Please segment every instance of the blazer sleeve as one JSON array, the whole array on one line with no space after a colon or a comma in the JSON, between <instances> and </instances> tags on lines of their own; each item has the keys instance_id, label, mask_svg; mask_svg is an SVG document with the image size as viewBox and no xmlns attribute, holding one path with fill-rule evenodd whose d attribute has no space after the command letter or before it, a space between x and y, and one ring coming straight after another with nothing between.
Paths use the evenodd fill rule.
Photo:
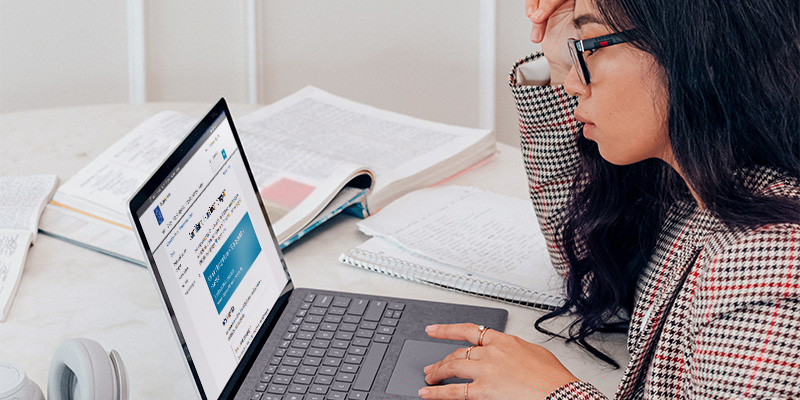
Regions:
<instances>
[{"instance_id":1,"label":"blazer sleeve","mask_svg":"<svg viewBox=\"0 0 800 400\"><path fill-rule=\"evenodd\" d=\"M800 298L800 224L778 224L754 230L716 252L705 261L694 310L697 333L690 350L692 363L684 368L679 375L679 380L690 380L691 398L800 398Z\"/></svg>"},{"instance_id":2,"label":"blazer sleeve","mask_svg":"<svg viewBox=\"0 0 800 400\"><path fill-rule=\"evenodd\" d=\"M524 64L537 60L544 55L538 52L520 60L513 67L509 80L519 114L520 144L529 183L529 192L540 227L544 235L554 267L562 276L566 273L568 265L560 244L562 241L561 228L564 222L565 210L577 172L579 161L577 146L577 137L581 131L583 125L575 119L573 112L577 104L577 98L567 94L562 86L526 86L517 83L517 69Z\"/></svg>"}]
</instances>

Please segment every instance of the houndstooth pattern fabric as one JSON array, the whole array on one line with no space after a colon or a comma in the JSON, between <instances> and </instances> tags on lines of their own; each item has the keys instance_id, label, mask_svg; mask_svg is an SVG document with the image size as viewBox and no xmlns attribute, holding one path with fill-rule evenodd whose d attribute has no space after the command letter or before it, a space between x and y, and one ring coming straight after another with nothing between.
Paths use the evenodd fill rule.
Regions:
<instances>
[{"instance_id":1,"label":"houndstooth pattern fabric","mask_svg":"<svg viewBox=\"0 0 800 400\"><path fill-rule=\"evenodd\" d=\"M712 215L692 202L678 202L672 206L662 227L656 247L637 284L627 343L631 358L615 395L619 399L640 399L689 398L696 399L739 398L800 398L800 221L748 229L728 229ZM529 180L530 196L555 266L563 274L568 267L559 245L558 228L563 220L572 182L586 177L577 177L578 156L575 139L583 127L572 115L578 100L566 94L562 87L526 86L517 84L515 70L520 65L543 56L539 53L520 60L511 72L510 83L519 111L521 147ZM748 188L767 194L800 197L800 183L765 167L747 170L742 177ZM572 382L551 393L550 399L598 399L604 396L587 382Z\"/></svg>"}]
</instances>

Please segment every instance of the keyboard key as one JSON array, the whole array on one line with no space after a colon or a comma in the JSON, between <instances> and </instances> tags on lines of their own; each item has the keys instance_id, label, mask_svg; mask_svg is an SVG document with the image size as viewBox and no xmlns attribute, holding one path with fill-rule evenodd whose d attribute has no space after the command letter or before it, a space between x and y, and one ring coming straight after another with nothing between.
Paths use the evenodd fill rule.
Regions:
<instances>
[{"instance_id":1,"label":"keyboard key","mask_svg":"<svg viewBox=\"0 0 800 400\"><path fill-rule=\"evenodd\" d=\"M378 321L380 320L386 306L386 302L379 300L374 300L370 302L368 307L363 317L364 320L373 321Z\"/></svg>"},{"instance_id":2,"label":"keyboard key","mask_svg":"<svg viewBox=\"0 0 800 400\"><path fill-rule=\"evenodd\" d=\"M298 384L307 385L311 384L313 380L313 376L307 375L296 375L293 380L293 383Z\"/></svg>"},{"instance_id":3,"label":"keyboard key","mask_svg":"<svg viewBox=\"0 0 800 400\"><path fill-rule=\"evenodd\" d=\"M312 347L321 348L328 348L330 344L330 341L326 340L316 339L318 340L314 340L311 344Z\"/></svg>"},{"instance_id":4,"label":"keyboard key","mask_svg":"<svg viewBox=\"0 0 800 400\"><path fill-rule=\"evenodd\" d=\"M345 308L337 307L331 307L328 312L329 314L334 315L344 315L346 311L346 309Z\"/></svg>"},{"instance_id":5,"label":"keyboard key","mask_svg":"<svg viewBox=\"0 0 800 400\"><path fill-rule=\"evenodd\" d=\"M376 331L380 334L391 335L393 335L394 334L395 328L392 327L382 326Z\"/></svg>"},{"instance_id":6,"label":"keyboard key","mask_svg":"<svg viewBox=\"0 0 800 400\"><path fill-rule=\"evenodd\" d=\"M374 334L374 332L369 330L361 329L359 329L356 333L356 337L367 338L372 338Z\"/></svg>"},{"instance_id":7,"label":"keyboard key","mask_svg":"<svg viewBox=\"0 0 800 400\"><path fill-rule=\"evenodd\" d=\"M316 294L312 293L308 293L304 298L304 301L307 302L313 302L316 297Z\"/></svg>"},{"instance_id":8,"label":"keyboard key","mask_svg":"<svg viewBox=\"0 0 800 400\"><path fill-rule=\"evenodd\" d=\"M309 347L311 342L307 340L294 340L291 346L295 348L302 348L304 349Z\"/></svg>"},{"instance_id":9,"label":"keyboard key","mask_svg":"<svg viewBox=\"0 0 800 400\"><path fill-rule=\"evenodd\" d=\"M326 315L324 319L325 322L331 323L338 324L342 322L342 316L334 315Z\"/></svg>"},{"instance_id":10,"label":"keyboard key","mask_svg":"<svg viewBox=\"0 0 800 400\"><path fill-rule=\"evenodd\" d=\"M365 347L369 346L370 342L370 340L366 338L354 338L356 339L352 341L352 345L355 346Z\"/></svg>"},{"instance_id":11,"label":"keyboard key","mask_svg":"<svg viewBox=\"0 0 800 400\"><path fill-rule=\"evenodd\" d=\"M377 322L369 321L364 321L358 326L363 329L374 330L378 327L378 323Z\"/></svg>"},{"instance_id":12,"label":"keyboard key","mask_svg":"<svg viewBox=\"0 0 800 400\"><path fill-rule=\"evenodd\" d=\"M358 365L350 364L345 363L341 365L340 370L342 372L350 373L354 374L358 371L359 367Z\"/></svg>"},{"instance_id":13,"label":"keyboard key","mask_svg":"<svg viewBox=\"0 0 800 400\"><path fill-rule=\"evenodd\" d=\"M288 348L290 346L291 342L292 341L282 341L280 345L278 346L281 348Z\"/></svg>"},{"instance_id":14,"label":"keyboard key","mask_svg":"<svg viewBox=\"0 0 800 400\"><path fill-rule=\"evenodd\" d=\"M264 374L260 380L260 381L265 383L269 383L273 376L273 374Z\"/></svg>"},{"instance_id":15,"label":"keyboard key","mask_svg":"<svg viewBox=\"0 0 800 400\"><path fill-rule=\"evenodd\" d=\"M368 352L367 357L361 368L362 369L357 378L353 384L353 389L360 391L369 391L380 366L382 360L389 345L382 343L374 343Z\"/></svg>"},{"instance_id":16,"label":"keyboard key","mask_svg":"<svg viewBox=\"0 0 800 400\"><path fill-rule=\"evenodd\" d=\"M337 358L336 358L329 357L324 359L323 364L323 365L331 367L338 367L341 363L342 360Z\"/></svg>"},{"instance_id":17,"label":"keyboard key","mask_svg":"<svg viewBox=\"0 0 800 400\"><path fill-rule=\"evenodd\" d=\"M328 386L332 384L334 379L333 376L322 375L318 375L314 380L314 383L321 385L325 385Z\"/></svg>"},{"instance_id":18,"label":"keyboard key","mask_svg":"<svg viewBox=\"0 0 800 400\"><path fill-rule=\"evenodd\" d=\"M357 329L358 328L356 324L344 323L340 326L340 331L351 332L355 332Z\"/></svg>"},{"instance_id":19,"label":"keyboard key","mask_svg":"<svg viewBox=\"0 0 800 400\"><path fill-rule=\"evenodd\" d=\"M292 357L302 357L305 355L306 351L307 350L301 349L291 348L287 353L288 355Z\"/></svg>"},{"instance_id":20,"label":"keyboard key","mask_svg":"<svg viewBox=\"0 0 800 400\"><path fill-rule=\"evenodd\" d=\"M406 306L402 303L391 303L388 305L388 309L392 310L403 311L405 307Z\"/></svg>"},{"instance_id":21,"label":"keyboard key","mask_svg":"<svg viewBox=\"0 0 800 400\"><path fill-rule=\"evenodd\" d=\"M322 357L325 355L326 351L325 349L315 348L310 348L308 351L307 355L313 357Z\"/></svg>"},{"instance_id":22,"label":"keyboard key","mask_svg":"<svg viewBox=\"0 0 800 400\"><path fill-rule=\"evenodd\" d=\"M272 357L271 361L270 359L270 364L273 365L278 365L281 363L282 359L281 357Z\"/></svg>"},{"instance_id":23,"label":"keyboard key","mask_svg":"<svg viewBox=\"0 0 800 400\"><path fill-rule=\"evenodd\" d=\"M331 347L333 348L346 349L350 346L348 341L340 340L333 340L331 343Z\"/></svg>"},{"instance_id":24,"label":"keyboard key","mask_svg":"<svg viewBox=\"0 0 800 400\"><path fill-rule=\"evenodd\" d=\"M363 360L363 356L352 355L348 355L344 359L346 363L357 364L361 364Z\"/></svg>"},{"instance_id":25,"label":"keyboard key","mask_svg":"<svg viewBox=\"0 0 800 400\"><path fill-rule=\"evenodd\" d=\"M273 374L277 372L278 366L276 365L271 365L266 368L265 373L269 374Z\"/></svg>"},{"instance_id":26,"label":"keyboard key","mask_svg":"<svg viewBox=\"0 0 800 400\"><path fill-rule=\"evenodd\" d=\"M255 391L260 392L264 392L266 391L268 387L267 383L258 383L256 386Z\"/></svg>"},{"instance_id":27,"label":"keyboard key","mask_svg":"<svg viewBox=\"0 0 800 400\"><path fill-rule=\"evenodd\" d=\"M291 322L292 324L296 324L298 325L302 323L303 322L303 318L301 317L295 317Z\"/></svg>"},{"instance_id":28,"label":"keyboard key","mask_svg":"<svg viewBox=\"0 0 800 400\"><path fill-rule=\"evenodd\" d=\"M355 375L353 374L341 372L336 376L335 380L341 382L351 382L355 379ZM349 390L349 389L350 388L346 389Z\"/></svg>"},{"instance_id":29,"label":"keyboard key","mask_svg":"<svg viewBox=\"0 0 800 400\"><path fill-rule=\"evenodd\" d=\"M298 331L299 327L299 325L291 324L288 330L288 332L296 333Z\"/></svg>"},{"instance_id":30,"label":"keyboard key","mask_svg":"<svg viewBox=\"0 0 800 400\"><path fill-rule=\"evenodd\" d=\"M328 350L327 354L330 358L331 357L341 358L345 356L345 350L343 349L337 349L336 348Z\"/></svg>"},{"instance_id":31,"label":"keyboard key","mask_svg":"<svg viewBox=\"0 0 800 400\"><path fill-rule=\"evenodd\" d=\"M348 400L366 400L369 393L365 392L360 392L354 391L349 393Z\"/></svg>"},{"instance_id":32,"label":"keyboard key","mask_svg":"<svg viewBox=\"0 0 800 400\"><path fill-rule=\"evenodd\" d=\"M304 302L300 305L300 309L302 309L306 310L310 308L312 304L310 303L312 302Z\"/></svg>"},{"instance_id":33,"label":"keyboard key","mask_svg":"<svg viewBox=\"0 0 800 400\"><path fill-rule=\"evenodd\" d=\"M324 316L326 313L326 309L324 308L317 307L313 307L309 310L309 314L314 315L320 316Z\"/></svg>"},{"instance_id":34,"label":"keyboard key","mask_svg":"<svg viewBox=\"0 0 800 400\"><path fill-rule=\"evenodd\" d=\"M326 398L326 400L346 400L347 394L348 393L342 392L330 391L332 392L329 392Z\"/></svg>"},{"instance_id":35,"label":"keyboard key","mask_svg":"<svg viewBox=\"0 0 800 400\"><path fill-rule=\"evenodd\" d=\"M304 400L304 396L300 394L287 394L289 395L285 396L283 400Z\"/></svg>"},{"instance_id":36,"label":"keyboard key","mask_svg":"<svg viewBox=\"0 0 800 400\"><path fill-rule=\"evenodd\" d=\"M318 331L316 335L316 338L324 340L332 340L334 337L334 332L326 331Z\"/></svg>"},{"instance_id":37,"label":"keyboard key","mask_svg":"<svg viewBox=\"0 0 800 400\"><path fill-rule=\"evenodd\" d=\"M381 321L381 325L393 327L396 327L398 324L398 320L396 319L384 319Z\"/></svg>"},{"instance_id":38,"label":"keyboard key","mask_svg":"<svg viewBox=\"0 0 800 400\"><path fill-rule=\"evenodd\" d=\"M348 354L357 355L364 355L366 352L366 348L364 347L357 347L353 346L348 349Z\"/></svg>"},{"instance_id":39,"label":"keyboard key","mask_svg":"<svg viewBox=\"0 0 800 400\"><path fill-rule=\"evenodd\" d=\"M313 332L301 331L300 333L299 331L296 337L296 338L302 340L312 340L314 336L314 334Z\"/></svg>"},{"instance_id":40,"label":"keyboard key","mask_svg":"<svg viewBox=\"0 0 800 400\"><path fill-rule=\"evenodd\" d=\"M284 336L283 339L286 340L290 340L294 339L294 338L296 334L291 332L287 332Z\"/></svg>"},{"instance_id":41,"label":"keyboard key","mask_svg":"<svg viewBox=\"0 0 800 400\"><path fill-rule=\"evenodd\" d=\"M335 338L339 340L349 341L353 339L354 335L352 332L347 332L339 331L341 332L337 332Z\"/></svg>"},{"instance_id":42,"label":"keyboard key","mask_svg":"<svg viewBox=\"0 0 800 400\"><path fill-rule=\"evenodd\" d=\"M326 295L319 295L313 302L313 306L325 308L329 307L332 301L333 297L334 296Z\"/></svg>"},{"instance_id":43,"label":"keyboard key","mask_svg":"<svg viewBox=\"0 0 800 400\"><path fill-rule=\"evenodd\" d=\"M287 385L291 382L292 376L276 375L271 383L281 385Z\"/></svg>"},{"instance_id":44,"label":"keyboard key","mask_svg":"<svg viewBox=\"0 0 800 400\"><path fill-rule=\"evenodd\" d=\"M253 393L250 398L250 400L262 400L262 393Z\"/></svg>"},{"instance_id":45,"label":"keyboard key","mask_svg":"<svg viewBox=\"0 0 800 400\"><path fill-rule=\"evenodd\" d=\"M323 321L323 317L319 315L309 315L304 318L305 322L314 324L318 324L322 322Z\"/></svg>"},{"instance_id":46,"label":"keyboard key","mask_svg":"<svg viewBox=\"0 0 800 400\"><path fill-rule=\"evenodd\" d=\"M268 393L277 394L281 394L281 395L286 393L287 386L272 384L268 389Z\"/></svg>"},{"instance_id":47,"label":"keyboard key","mask_svg":"<svg viewBox=\"0 0 800 400\"><path fill-rule=\"evenodd\" d=\"M303 331L307 331L314 332L318 330L319 326L318 324L303 323L300 327L300 330Z\"/></svg>"},{"instance_id":48,"label":"keyboard key","mask_svg":"<svg viewBox=\"0 0 800 400\"><path fill-rule=\"evenodd\" d=\"M278 395L266 394L260 399L263 400L282 400L282 396Z\"/></svg>"},{"instance_id":49,"label":"keyboard key","mask_svg":"<svg viewBox=\"0 0 800 400\"><path fill-rule=\"evenodd\" d=\"M279 357L283 357L286 353L286 349L278 348L280 349L277 349L274 355L274 356Z\"/></svg>"},{"instance_id":50,"label":"keyboard key","mask_svg":"<svg viewBox=\"0 0 800 400\"><path fill-rule=\"evenodd\" d=\"M322 359L318 357L306 357L303 361L303 365L318 367L321 363Z\"/></svg>"},{"instance_id":51,"label":"keyboard key","mask_svg":"<svg viewBox=\"0 0 800 400\"><path fill-rule=\"evenodd\" d=\"M335 375L337 371L337 367L330 367L326 366L324 367L320 367L319 372L319 374L324 375L331 375L329 376Z\"/></svg>"},{"instance_id":52,"label":"keyboard key","mask_svg":"<svg viewBox=\"0 0 800 400\"><path fill-rule=\"evenodd\" d=\"M298 317L305 317L308 311L308 310L299 309L295 316Z\"/></svg>"},{"instance_id":53,"label":"keyboard key","mask_svg":"<svg viewBox=\"0 0 800 400\"><path fill-rule=\"evenodd\" d=\"M282 375L293 375L297 372L297 368L292 366L282 366L277 370L277 374Z\"/></svg>"},{"instance_id":54,"label":"keyboard key","mask_svg":"<svg viewBox=\"0 0 800 400\"><path fill-rule=\"evenodd\" d=\"M325 400L324 395L310 394L308 394L305 400Z\"/></svg>"},{"instance_id":55,"label":"keyboard key","mask_svg":"<svg viewBox=\"0 0 800 400\"><path fill-rule=\"evenodd\" d=\"M357 299L352 302L346 313L349 315L353 315L362 316L365 311L369 302L368 300Z\"/></svg>"},{"instance_id":56,"label":"keyboard key","mask_svg":"<svg viewBox=\"0 0 800 400\"><path fill-rule=\"evenodd\" d=\"M308 386L300 384L292 384L294 385L290 385L288 391L291 393L304 394L308 391Z\"/></svg>"},{"instance_id":57,"label":"keyboard key","mask_svg":"<svg viewBox=\"0 0 800 400\"><path fill-rule=\"evenodd\" d=\"M309 387L308 393L321 394L326 394L328 390L328 386L317 385L313 385Z\"/></svg>"},{"instance_id":58,"label":"keyboard key","mask_svg":"<svg viewBox=\"0 0 800 400\"><path fill-rule=\"evenodd\" d=\"M343 307L347 308L351 301L351 299L350 298L337 296L337 297L333 300L332 305L338 307Z\"/></svg>"},{"instance_id":59,"label":"keyboard key","mask_svg":"<svg viewBox=\"0 0 800 400\"><path fill-rule=\"evenodd\" d=\"M295 367L299 366L302 360L301 358L293 357L286 357L283 362L283 365L292 366L290 367Z\"/></svg>"},{"instance_id":60,"label":"keyboard key","mask_svg":"<svg viewBox=\"0 0 800 400\"><path fill-rule=\"evenodd\" d=\"M402 316L402 312L400 311L394 311L392 316L391 317L391 318L400 319Z\"/></svg>"},{"instance_id":61,"label":"keyboard key","mask_svg":"<svg viewBox=\"0 0 800 400\"><path fill-rule=\"evenodd\" d=\"M383 343L390 343L391 339L392 336L387 334L378 334L372 339L376 342Z\"/></svg>"},{"instance_id":62,"label":"keyboard key","mask_svg":"<svg viewBox=\"0 0 800 400\"><path fill-rule=\"evenodd\" d=\"M327 323L322 323L320 326L320 330L327 331L335 332L338 328L337 324L333 323L329 323L325 322Z\"/></svg>"},{"instance_id":63,"label":"keyboard key","mask_svg":"<svg viewBox=\"0 0 800 400\"><path fill-rule=\"evenodd\" d=\"M308 375L316 375L317 371L317 367L307 366L301 366L298 371L299 374Z\"/></svg>"},{"instance_id":64,"label":"keyboard key","mask_svg":"<svg viewBox=\"0 0 800 400\"><path fill-rule=\"evenodd\" d=\"M346 323L357 324L361 321L361 317L353 315L346 315L348 316L344 316L343 321Z\"/></svg>"},{"instance_id":65,"label":"keyboard key","mask_svg":"<svg viewBox=\"0 0 800 400\"><path fill-rule=\"evenodd\" d=\"M342 382L334 382L331 386L331 390L338 391L346 392L349 391L351 385L350 383Z\"/></svg>"}]
</instances>

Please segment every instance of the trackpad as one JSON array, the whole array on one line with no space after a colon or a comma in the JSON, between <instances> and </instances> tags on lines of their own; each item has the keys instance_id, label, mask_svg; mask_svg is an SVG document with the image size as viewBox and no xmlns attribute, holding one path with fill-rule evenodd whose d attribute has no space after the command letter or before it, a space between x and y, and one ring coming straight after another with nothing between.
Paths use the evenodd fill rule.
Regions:
<instances>
[{"instance_id":1,"label":"trackpad","mask_svg":"<svg viewBox=\"0 0 800 400\"><path fill-rule=\"evenodd\" d=\"M419 341L415 340L406 340L401 351L388 385L386 393L413 397L418 397L418 391L423 387L428 386L425 381L424 367L441 360L454 351L466 346L448 343ZM442 381L443 384L470 382L472 380L452 378Z\"/></svg>"}]
</instances>

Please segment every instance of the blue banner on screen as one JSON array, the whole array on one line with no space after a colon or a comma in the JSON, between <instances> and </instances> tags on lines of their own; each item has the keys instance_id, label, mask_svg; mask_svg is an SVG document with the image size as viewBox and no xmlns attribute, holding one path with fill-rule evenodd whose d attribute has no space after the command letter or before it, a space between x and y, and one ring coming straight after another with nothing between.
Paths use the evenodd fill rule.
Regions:
<instances>
[{"instance_id":1,"label":"blue banner on screen","mask_svg":"<svg viewBox=\"0 0 800 400\"><path fill-rule=\"evenodd\" d=\"M248 213L247 212L203 273L219 314L230 298L261 251L259 243Z\"/></svg>"}]
</instances>

